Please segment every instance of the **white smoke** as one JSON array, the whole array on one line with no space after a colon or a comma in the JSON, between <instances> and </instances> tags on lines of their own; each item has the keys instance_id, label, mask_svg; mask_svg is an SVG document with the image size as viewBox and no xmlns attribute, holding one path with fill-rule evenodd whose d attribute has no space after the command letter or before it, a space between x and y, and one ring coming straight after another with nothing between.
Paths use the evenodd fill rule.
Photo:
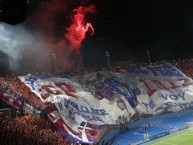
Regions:
<instances>
[{"instance_id":1,"label":"white smoke","mask_svg":"<svg viewBox=\"0 0 193 145\"><path fill-rule=\"evenodd\" d=\"M39 65L44 65L46 59L51 56L51 51L43 39L40 35L36 33L32 33L31 31L26 28L25 28L23 24L15 25L11 25L3 23L0 23L0 50L9 56L9 69L16 72L20 69L20 71L22 70L24 66L29 68L32 67L37 68L41 66Z\"/></svg>"},{"instance_id":2,"label":"white smoke","mask_svg":"<svg viewBox=\"0 0 193 145\"><path fill-rule=\"evenodd\" d=\"M0 26L0 50L7 54L8 55L12 58L17 60L20 54L24 49L28 48L27 46L32 44L32 36L26 31L22 29L18 26L14 26L2 23Z\"/></svg>"}]
</instances>

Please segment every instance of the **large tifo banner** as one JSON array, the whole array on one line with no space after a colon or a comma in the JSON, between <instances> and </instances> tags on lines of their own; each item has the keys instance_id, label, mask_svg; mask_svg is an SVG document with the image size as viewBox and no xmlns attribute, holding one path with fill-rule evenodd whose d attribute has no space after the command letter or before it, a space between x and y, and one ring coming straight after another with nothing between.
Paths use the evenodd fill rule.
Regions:
<instances>
[{"instance_id":1,"label":"large tifo banner","mask_svg":"<svg viewBox=\"0 0 193 145\"><path fill-rule=\"evenodd\" d=\"M123 72L113 72L103 71L90 73L82 75L78 75L73 77L61 76L34 76L30 75L24 76L20 76L20 78L33 92L37 94L42 101L53 104L45 109L48 116L60 131L62 133L68 138L74 141L88 143L92 143L97 135L101 125L110 124L118 124L129 121L135 113L148 114L159 114L166 111L178 111L187 108L193 108L193 83L192 79L188 77L176 68L169 64L164 65L156 66L150 66L146 68L134 68L126 70Z\"/></svg>"}]
</instances>

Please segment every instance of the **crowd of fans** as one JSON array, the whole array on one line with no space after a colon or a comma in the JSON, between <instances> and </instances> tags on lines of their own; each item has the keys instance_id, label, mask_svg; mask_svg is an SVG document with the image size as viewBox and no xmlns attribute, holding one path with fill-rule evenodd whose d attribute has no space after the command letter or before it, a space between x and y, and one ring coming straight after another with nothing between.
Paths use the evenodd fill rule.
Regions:
<instances>
[{"instance_id":1,"label":"crowd of fans","mask_svg":"<svg viewBox=\"0 0 193 145\"><path fill-rule=\"evenodd\" d=\"M45 103L43 103L39 97L34 93L22 82L21 81L15 74L11 74L13 75L9 75L5 77L0 77L0 88L1 88L7 92L11 93L14 96L19 98L23 98L26 103L30 105L39 110L42 110L45 105Z\"/></svg>"},{"instance_id":2,"label":"crowd of fans","mask_svg":"<svg viewBox=\"0 0 193 145\"><path fill-rule=\"evenodd\" d=\"M180 69L184 73L188 76L192 78L193 78L193 59L182 59L184 60L180 60L176 61L176 60L171 61L171 64L176 67Z\"/></svg>"},{"instance_id":3,"label":"crowd of fans","mask_svg":"<svg viewBox=\"0 0 193 145\"><path fill-rule=\"evenodd\" d=\"M61 135L53 125L44 118L37 118L31 115L26 115L20 118L12 119L1 114L0 115L0 145L27 145L39 144L44 145L64 145L68 145L74 144L69 141ZM12 74L4 77L0 77L0 88L10 93L16 97L21 98L28 104L41 111L45 106L50 105L44 102L34 93L19 79L17 75ZM179 69L189 77L193 78L193 59L186 59L184 60L178 60L157 62L149 64L145 63L135 64L130 65L133 67L138 67L152 65L158 65L167 63L171 64ZM106 129L102 130L102 136L107 133L116 128L118 126L110 126ZM109 70L118 72L122 69L126 69L126 67L114 67ZM83 70L71 73L74 74L84 74ZM140 115L133 116L134 120L140 119ZM125 121L125 116L119 120ZM76 144L78 143L73 143Z\"/></svg>"},{"instance_id":4,"label":"crowd of fans","mask_svg":"<svg viewBox=\"0 0 193 145\"><path fill-rule=\"evenodd\" d=\"M64 138L52 123L47 121L47 119L43 118L37 118L34 116L30 115L26 115L20 118L18 115L16 119L7 117L6 115L2 114L0 114L0 145L77 145L77 143L74 143ZM40 98L34 93L14 74L3 77L0 77L0 88L11 94L15 97L17 98L21 98L28 104L41 111L44 107L49 105L49 103L46 103L42 102Z\"/></svg>"},{"instance_id":5,"label":"crowd of fans","mask_svg":"<svg viewBox=\"0 0 193 145\"><path fill-rule=\"evenodd\" d=\"M60 134L57 130L49 121L45 119L41 119L31 115L26 115L22 117L18 117L14 119L8 117L4 114L0 114L0 145L78 145L78 143L74 143L69 141Z\"/></svg>"}]
</instances>

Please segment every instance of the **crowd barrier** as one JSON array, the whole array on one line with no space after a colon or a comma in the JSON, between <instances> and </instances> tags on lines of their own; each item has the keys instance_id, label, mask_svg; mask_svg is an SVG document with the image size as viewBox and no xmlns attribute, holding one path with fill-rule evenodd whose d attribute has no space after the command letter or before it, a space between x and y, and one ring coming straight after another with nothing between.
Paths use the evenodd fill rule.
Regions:
<instances>
[{"instance_id":1,"label":"crowd barrier","mask_svg":"<svg viewBox=\"0 0 193 145\"><path fill-rule=\"evenodd\" d=\"M139 142L132 143L129 145L138 145L146 143L150 141L152 141L156 139L158 139L165 136L179 132L187 129L190 128L188 125L187 126L183 126L179 128L174 129L169 131L160 133L153 136L149 138L147 138L143 140L137 141Z\"/></svg>"}]
</instances>

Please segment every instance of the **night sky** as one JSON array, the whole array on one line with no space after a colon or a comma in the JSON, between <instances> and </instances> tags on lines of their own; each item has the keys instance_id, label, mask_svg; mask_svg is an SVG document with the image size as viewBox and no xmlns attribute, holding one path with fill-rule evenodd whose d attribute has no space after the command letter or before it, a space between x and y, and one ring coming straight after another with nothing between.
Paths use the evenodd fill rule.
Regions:
<instances>
[{"instance_id":1,"label":"night sky","mask_svg":"<svg viewBox=\"0 0 193 145\"><path fill-rule=\"evenodd\" d=\"M95 26L96 32L94 37L90 37L85 40L83 50L86 60L96 63L99 61L103 61L105 51L109 51L111 56L110 57L111 61L116 61L127 60L131 58L147 61L146 49L149 49L151 58L152 61L156 61L167 60L181 58L192 58L193 54L193 14L192 3L188 3L188 1L178 0L148 0L122 1L118 1L102 0L97 2L98 15L95 20L93 20Z\"/></svg>"},{"instance_id":2,"label":"night sky","mask_svg":"<svg viewBox=\"0 0 193 145\"><path fill-rule=\"evenodd\" d=\"M84 45L93 47L91 53L94 57L95 54L102 57L102 55L106 50L110 52L111 56L111 59L115 61L120 60L126 60L130 58L138 58L142 60L146 60L146 49L150 49L150 54L152 61L168 59L187 58L192 58L193 52L193 13L192 4L181 0L173 1L162 0L158 1L152 0L141 1L137 0L138 1L129 1L126 3L115 1L111 1L99 2L98 9L100 15L95 24L96 26L96 32L98 29L99 34L95 35L95 38L88 38ZM88 39L93 39L90 43ZM93 40L94 44L91 44Z\"/></svg>"},{"instance_id":3,"label":"night sky","mask_svg":"<svg viewBox=\"0 0 193 145\"><path fill-rule=\"evenodd\" d=\"M87 66L105 66L107 63L107 57L104 55L107 50L110 54L110 61L113 62L131 60L131 59L136 62L147 61L147 55L146 50L150 50L151 61L158 61L182 58L193 58L193 10L192 6L193 2L180 0L144 0L122 1L106 0L28 0L27 14L27 18L24 23L30 30L42 33L47 37L52 40L52 43L59 42L66 32L66 28L71 24L72 10L80 6L85 6L94 5L96 8L96 12L85 16L86 21L91 23L95 30L93 35L91 35L91 29L89 29L84 40L83 40L79 49L79 55L81 56L83 63Z\"/></svg>"}]
</instances>

